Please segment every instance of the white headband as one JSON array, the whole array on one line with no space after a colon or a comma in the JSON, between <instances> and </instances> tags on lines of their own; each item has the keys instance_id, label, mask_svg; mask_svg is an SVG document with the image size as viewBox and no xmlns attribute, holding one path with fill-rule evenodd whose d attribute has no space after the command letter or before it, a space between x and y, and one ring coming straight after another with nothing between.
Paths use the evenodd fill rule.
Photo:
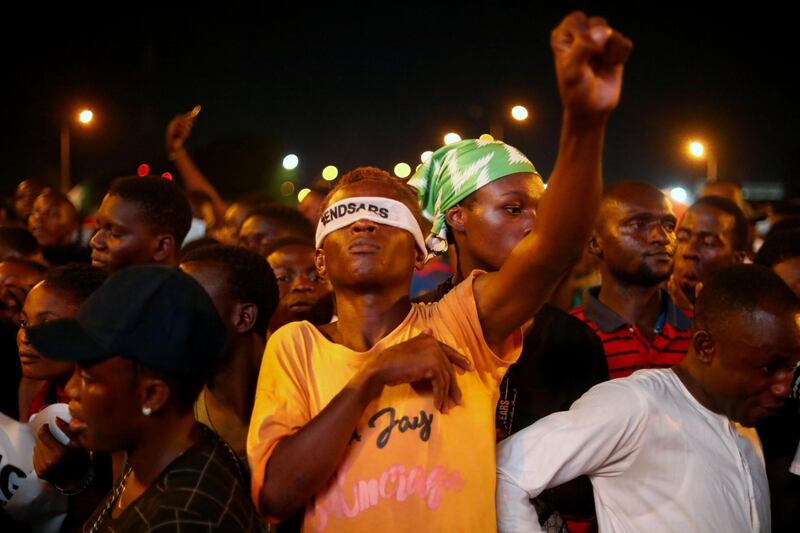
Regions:
<instances>
[{"instance_id":1,"label":"white headband","mask_svg":"<svg viewBox=\"0 0 800 533\"><path fill-rule=\"evenodd\" d=\"M351 197L336 202L323 211L316 230L316 247L320 248L325 237L334 231L346 227L359 220L366 219L384 225L388 225L406 230L414 237L417 247L428 256L424 238L418 222L408 207L401 202L383 197Z\"/></svg>"}]
</instances>

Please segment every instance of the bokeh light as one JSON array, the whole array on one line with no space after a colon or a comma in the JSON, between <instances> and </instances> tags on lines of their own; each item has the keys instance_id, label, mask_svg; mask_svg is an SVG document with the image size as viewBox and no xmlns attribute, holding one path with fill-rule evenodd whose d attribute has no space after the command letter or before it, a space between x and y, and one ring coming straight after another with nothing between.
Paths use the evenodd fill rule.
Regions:
<instances>
[{"instance_id":1,"label":"bokeh light","mask_svg":"<svg viewBox=\"0 0 800 533\"><path fill-rule=\"evenodd\" d=\"M513 107L511 111L511 115L515 120L520 121L526 120L528 118L529 114L528 110L524 106L518 105Z\"/></svg>"},{"instance_id":2,"label":"bokeh light","mask_svg":"<svg viewBox=\"0 0 800 533\"><path fill-rule=\"evenodd\" d=\"M299 159L297 155L293 154L287 154L283 159L282 163L283 167L287 170L292 170L297 167L299 163Z\"/></svg>"},{"instance_id":3,"label":"bokeh light","mask_svg":"<svg viewBox=\"0 0 800 533\"><path fill-rule=\"evenodd\" d=\"M458 134L454 132L449 132L451 133L447 133L444 137L444 141L445 145L448 145L462 140L461 136Z\"/></svg>"},{"instance_id":4,"label":"bokeh light","mask_svg":"<svg viewBox=\"0 0 800 533\"><path fill-rule=\"evenodd\" d=\"M338 175L338 168L332 165L328 165L323 169L322 174L323 179L327 181L331 181L335 179Z\"/></svg>"},{"instance_id":5,"label":"bokeh light","mask_svg":"<svg viewBox=\"0 0 800 533\"><path fill-rule=\"evenodd\" d=\"M406 178L410 175L411 171L411 167L406 163L402 162L394 165L394 172L397 177L402 178Z\"/></svg>"}]
</instances>

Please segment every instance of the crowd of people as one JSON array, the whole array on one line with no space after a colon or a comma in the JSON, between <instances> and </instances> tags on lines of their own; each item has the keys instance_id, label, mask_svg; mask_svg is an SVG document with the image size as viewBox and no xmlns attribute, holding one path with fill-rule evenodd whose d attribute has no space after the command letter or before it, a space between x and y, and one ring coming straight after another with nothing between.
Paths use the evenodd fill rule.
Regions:
<instances>
[{"instance_id":1,"label":"crowd of people","mask_svg":"<svg viewBox=\"0 0 800 533\"><path fill-rule=\"evenodd\" d=\"M650 183L630 181L604 186L601 168L607 120L620 101L624 65L633 43L602 19L575 12L552 31L551 42L563 114L558 156L547 183L524 153L498 140L464 140L441 147L406 181L373 167L356 167L329 189L317 183L295 209L257 192L228 204L185 148L199 110L175 117L166 127L165 148L180 181L156 176L118 178L93 214L80 213L67 195L32 179L20 182L0 221L0 331L2 342L0 412L0 527L10 531L549 531L789 531L796 527L800 498L800 379L800 209L775 211L767 235L755 233L753 211L734 182L710 182L695 203L683 209Z\"/></svg>"}]
</instances>

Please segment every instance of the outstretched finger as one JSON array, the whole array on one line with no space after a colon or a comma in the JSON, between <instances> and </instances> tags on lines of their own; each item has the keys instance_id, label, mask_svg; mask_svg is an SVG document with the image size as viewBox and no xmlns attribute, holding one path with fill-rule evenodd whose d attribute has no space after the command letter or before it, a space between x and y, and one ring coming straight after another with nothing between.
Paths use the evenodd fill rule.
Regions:
<instances>
[{"instance_id":1,"label":"outstretched finger","mask_svg":"<svg viewBox=\"0 0 800 533\"><path fill-rule=\"evenodd\" d=\"M456 366L448 363L447 368L450 378L449 382L448 397L450 399L452 399L454 405L461 405L462 400L462 396L460 388L457 381Z\"/></svg>"},{"instance_id":2,"label":"outstretched finger","mask_svg":"<svg viewBox=\"0 0 800 533\"><path fill-rule=\"evenodd\" d=\"M432 388L433 397L434 403L434 407L440 411L441 411L442 401L445 391L443 391L441 381L437 373L433 372L430 380Z\"/></svg>"},{"instance_id":3,"label":"outstretched finger","mask_svg":"<svg viewBox=\"0 0 800 533\"><path fill-rule=\"evenodd\" d=\"M451 374L451 365L443 360L443 365L439 372L442 383L442 401L441 412L445 413L449 410L450 404L450 392L453 381Z\"/></svg>"},{"instance_id":4,"label":"outstretched finger","mask_svg":"<svg viewBox=\"0 0 800 533\"><path fill-rule=\"evenodd\" d=\"M449 361L458 368L460 372L470 371L473 370L472 364L469 360L454 349L443 343L439 343Z\"/></svg>"},{"instance_id":5,"label":"outstretched finger","mask_svg":"<svg viewBox=\"0 0 800 533\"><path fill-rule=\"evenodd\" d=\"M37 431L36 437L37 441L37 445L40 445L44 448L53 452L57 452L64 447L61 443L56 440L49 430L49 424L42 424Z\"/></svg>"},{"instance_id":6,"label":"outstretched finger","mask_svg":"<svg viewBox=\"0 0 800 533\"><path fill-rule=\"evenodd\" d=\"M69 423L59 417L56 417L56 424L61 431L69 438L68 447L80 447L77 439L77 435L71 431L69 427Z\"/></svg>"}]
</instances>

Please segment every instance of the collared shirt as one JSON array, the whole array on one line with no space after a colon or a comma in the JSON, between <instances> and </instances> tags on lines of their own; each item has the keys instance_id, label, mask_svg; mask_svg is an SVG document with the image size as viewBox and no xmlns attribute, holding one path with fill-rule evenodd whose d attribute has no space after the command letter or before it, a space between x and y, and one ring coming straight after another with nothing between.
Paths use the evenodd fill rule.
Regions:
<instances>
[{"instance_id":1,"label":"collared shirt","mask_svg":"<svg viewBox=\"0 0 800 533\"><path fill-rule=\"evenodd\" d=\"M744 427L702 406L689 392L672 369L640 371L626 378L609 381L595 386L565 412L554 413L498 444L497 516L499 532L540 531L535 511L529 500L547 488L561 484L580 475L589 475L594 488L599 530L606 532L628 532L651 531L688 533L713 531L766 532L770 530L770 502L762 449L755 429Z\"/></svg>"},{"instance_id":2,"label":"collared shirt","mask_svg":"<svg viewBox=\"0 0 800 533\"><path fill-rule=\"evenodd\" d=\"M264 529L253 504L249 498L243 470L233 451L211 429L204 429L203 437L193 446L167 466L154 483L116 518L111 518L111 511L121 493L119 485L98 508L84 526L84 532L131 533L194 531L213 531L259 533Z\"/></svg>"},{"instance_id":3,"label":"collared shirt","mask_svg":"<svg viewBox=\"0 0 800 533\"><path fill-rule=\"evenodd\" d=\"M692 335L690 319L679 308L675 306L666 291L661 291L662 309L654 329L654 337L651 342L645 337L637 326L629 323L610 308L600 302L598 298L600 287L595 287L587 291L585 305L572 309L571 314L587 323L602 341L608 362L609 375L612 379L627 376L638 370L648 368L667 368L681 361L687 352Z\"/></svg>"}]
</instances>

